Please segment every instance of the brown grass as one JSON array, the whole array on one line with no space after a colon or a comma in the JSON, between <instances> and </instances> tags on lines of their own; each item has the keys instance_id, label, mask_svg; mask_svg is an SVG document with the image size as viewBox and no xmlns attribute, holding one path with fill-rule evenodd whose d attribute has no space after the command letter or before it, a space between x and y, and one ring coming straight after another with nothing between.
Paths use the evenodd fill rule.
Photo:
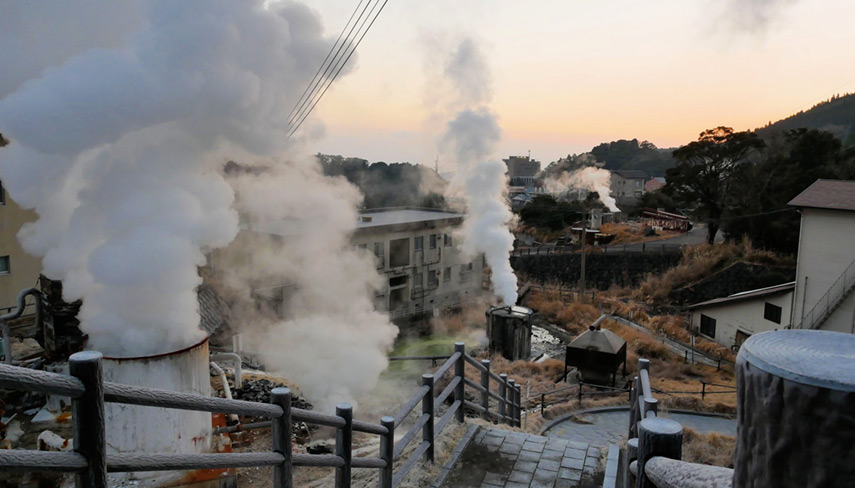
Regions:
<instances>
[{"instance_id":1,"label":"brown grass","mask_svg":"<svg viewBox=\"0 0 855 488\"><path fill-rule=\"evenodd\" d=\"M609 245L616 245L633 243L654 241L669 238L679 234L678 232L668 231L662 231L653 236L645 236L644 231L645 225L638 223L605 223L600 228L601 232L615 235L614 239Z\"/></svg>"},{"instance_id":2,"label":"brown grass","mask_svg":"<svg viewBox=\"0 0 855 488\"><path fill-rule=\"evenodd\" d=\"M684 427L682 453L683 461L689 462L731 468L733 468L733 455L737 438L714 433L699 433L692 429Z\"/></svg>"}]
</instances>

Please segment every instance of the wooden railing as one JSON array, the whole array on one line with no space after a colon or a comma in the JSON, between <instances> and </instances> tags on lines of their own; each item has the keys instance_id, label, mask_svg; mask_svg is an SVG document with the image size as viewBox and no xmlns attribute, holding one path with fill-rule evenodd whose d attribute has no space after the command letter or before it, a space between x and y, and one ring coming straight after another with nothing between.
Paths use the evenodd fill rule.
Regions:
<instances>
[{"instance_id":1,"label":"wooden railing","mask_svg":"<svg viewBox=\"0 0 855 488\"><path fill-rule=\"evenodd\" d=\"M354 420L350 404L338 404L335 416L291 407L291 391L287 388L272 389L270 404L227 399L113 383L103 381L102 354L92 351L76 353L69 358L70 376L0 364L0 388L43 393L71 397L74 449L71 453L28 450L0 450L0 468L5 471L44 472L76 472L76 487L107 487L107 472L161 471L273 466L274 487L293 488L292 468L299 466L332 467L336 469L335 484L337 488L350 488L352 468L378 469L380 488L397 487L420 460L434 461L434 441L452 419L464 422L464 406L470 407L484 418L519 426L520 416L520 388L509 378L489 372L489 360L477 361L466 354L463 343L458 343L452 356L432 374L423 375L420 389L395 417L384 417L376 424ZM159 453L130 453L108 454L106 447L105 402L230 414L269 418L273 441L271 452L191 454ZM336 428L336 450L330 455L292 454L292 425L294 421ZM352 432L360 432L381 436L378 457L352 457ZM396 444L394 432L417 406L422 405L421 415ZM395 472L395 463L420 432L423 440ZM434 394L435 381L453 370L453 378L438 396ZM481 383L473 383L464 377L467 362L481 372ZM482 393L479 405L464 399L466 384ZM453 394L453 401L439 420L435 422L435 413ZM498 381L499 394L490 390L490 380ZM495 412L490 409L491 397L498 408Z\"/></svg>"}]
</instances>

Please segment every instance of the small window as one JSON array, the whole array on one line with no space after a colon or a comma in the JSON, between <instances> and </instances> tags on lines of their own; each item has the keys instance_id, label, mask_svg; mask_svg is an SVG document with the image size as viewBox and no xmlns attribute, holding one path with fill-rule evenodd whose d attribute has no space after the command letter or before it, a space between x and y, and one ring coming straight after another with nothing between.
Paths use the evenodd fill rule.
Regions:
<instances>
[{"instance_id":1,"label":"small window","mask_svg":"<svg viewBox=\"0 0 855 488\"><path fill-rule=\"evenodd\" d=\"M437 271L435 270L430 270L428 273L428 287L436 287L438 284L438 280Z\"/></svg>"},{"instance_id":2,"label":"small window","mask_svg":"<svg viewBox=\"0 0 855 488\"><path fill-rule=\"evenodd\" d=\"M769 303L765 303L764 318L775 323L781 324L782 308L776 305Z\"/></svg>"},{"instance_id":3,"label":"small window","mask_svg":"<svg viewBox=\"0 0 855 488\"><path fill-rule=\"evenodd\" d=\"M437 245L437 235L432 233L429 237L429 248L432 249L436 249Z\"/></svg>"},{"instance_id":4,"label":"small window","mask_svg":"<svg viewBox=\"0 0 855 488\"><path fill-rule=\"evenodd\" d=\"M6 255L7 256L0 256L0 274L8 274L11 272L10 265L10 256Z\"/></svg>"},{"instance_id":5,"label":"small window","mask_svg":"<svg viewBox=\"0 0 855 488\"><path fill-rule=\"evenodd\" d=\"M406 285L407 281L407 276L400 276L398 277L393 277L389 279L389 286L392 287L396 287Z\"/></svg>"},{"instance_id":6,"label":"small window","mask_svg":"<svg viewBox=\"0 0 855 488\"><path fill-rule=\"evenodd\" d=\"M702 314L700 318L700 333L711 338L715 338L716 320L712 318Z\"/></svg>"},{"instance_id":7,"label":"small window","mask_svg":"<svg viewBox=\"0 0 855 488\"><path fill-rule=\"evenodd\" d=\"M419 272L414 274L414 277L413 286L418 287L424 286L423 285L423 273Z\"/></svg>"},{"instance_id":8,"label":"small window","mask_svg":"<svg viewBox=\"0 0 855 488\"><path fill-rule=\"evenodd\" d=\"M444 234L444 245L445 247L449 247L452 246L452 236L449 234Z\"/></svg>"},{"instance_id":9,"label":"small window","mask_svg":"<svg viewBox=\"0 0 855 488\"><path fill-rule=\"evenodd\" d=\"M390 253L389 266L394 268L398 267L407 266L410 264L410 238L402 238L400 239L395 239L390 241Z\"/></svg>"},{"instance_id":10,"label":"small window","mask_svg":"<svg viewBox=\"0 0 855 488\"><path fill-rule=\"evenodd\" d=\"M366 250L367 248L367 244L363 243L358 245L358 248L362 250Z\"/></svg>"},{"instance_id":11,"label":"small window","mask_svg":"<svg viewBox=\"0 0 855 488\"><path fill-rule=\"evenodd\" d=\"M375 242L373 245L377 268L381 268L385 266L384 253L384 247L385 247L383 242Z\"/></svg>"},{"instance_id":12,"label":"small window","mask_svg":"<svg viewBox=\"0 0 855 488\"><path fill-rule=\"evenodd\" d=\"M642 181L640 180L636 180L636 185L634 186L639 187L643 186L642 185Z\"/></svg>"},{"instance_id":13,"label":"small window","mask_svg":"<svg viewBox=\"0 0 855 488\"><path fill-rule=\"evenodd\" d=\"M424 237L422 236L418 236L414 238L414 250L417 251L422 251L423 249L424 241Z\"/></svg>"},{"instance_id":14,"label":"small window","mask_svg":"<svg viewBox=\"0 0 855 488\"><path fill-rule=\"evenodd\" d=\"M473 263L469 262L471 263L461 265L461 272L469 272L473 271L474 267L474 263Z\"/></svg>"},{"instance_id":15,"label":"small window","mask_svg":"<svg viewBox=\"0 0 855 488\"><path fill-rule=\"evenodd\" d=\"M445 267L443 273L443 282L447 282L451 280L451 267Z\"/></svg>"}]
</instances>

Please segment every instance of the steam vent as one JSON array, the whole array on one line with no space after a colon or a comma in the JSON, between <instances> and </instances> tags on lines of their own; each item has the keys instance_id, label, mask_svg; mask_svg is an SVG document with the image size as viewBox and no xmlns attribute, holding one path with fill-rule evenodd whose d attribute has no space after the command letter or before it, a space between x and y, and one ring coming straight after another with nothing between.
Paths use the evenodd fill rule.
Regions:
<instances>
[{"instance_id":1,"label":"steam vent","mask_svg":"<svg viewBox=\"0 0 855 488\"><path fill-rule=\"evenodd\" d=\"M531 317L533 313L531 309L520 306L511 306L507 307L491 307L486 311L487 325L487 334L489 341L489 352L494 353L499 353L508 360L528 359L531 354Z\"/></svg>"},{"instance_id":2,"label":"steam vent","mask_svg":"<svg viewBox=\"0 0 855 488\"><path fill-rule=\"evenodd\" d=\"M574 366L578 368L584 381L590 383L605 384L610 382L614 385L615 375L620 364L626 365L626 341L611 331L602 329L599 325L605 317L600 317L588 330L581 334L567 346L565 360L565 374L570 367Z\"/></svg>"}]
</instances>

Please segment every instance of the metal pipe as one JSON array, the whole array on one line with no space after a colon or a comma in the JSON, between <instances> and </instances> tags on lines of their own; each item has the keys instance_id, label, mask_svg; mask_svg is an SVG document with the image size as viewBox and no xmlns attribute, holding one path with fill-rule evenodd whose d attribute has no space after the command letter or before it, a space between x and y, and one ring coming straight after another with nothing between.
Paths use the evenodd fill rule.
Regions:
<instances>
[{"instance_id":1,"label":"metal pipe","mask_svg":"<svg viewBox=\"0 0 855 488\"><path fill-rule=\"evenodd\" d=\"M235 388L242 388L242 357L236 353L231 353L223 352L210 355L210 361L232 361L234 365Z\"/></svg>"},{"instance_id":2,"label":"metal pipe","mask_svg":"<svg viewBox=\"0 0 855 488\"><path fill-rule=\"evenodd\" d=\"M229 400L233 400L232 392L225 373L223 369L215 362L211 361L210 364L211 368L214 369L215 373L219 375L223 386L223 390L225 398ZM235 414L230 414L231 420L235 422L239 422L239 417Z\"/></svg>"},{"instance_id":3,"label":"metal pipe","mask_svg":"<svg viewBox=\"0 0 855 488\"><path fill-rule=\"evenodd\" d=\"M41 292L35 288L29 288L21 291L17 297L17 310L0 316L0 328L2 328L3 346L3 350L6 364L12 365L11 339L10 332L7 321L20 317L26 307L26 296L31 295L35 298L35 306L36 324L40 324Z\"/></svg>"}]
</instances>

